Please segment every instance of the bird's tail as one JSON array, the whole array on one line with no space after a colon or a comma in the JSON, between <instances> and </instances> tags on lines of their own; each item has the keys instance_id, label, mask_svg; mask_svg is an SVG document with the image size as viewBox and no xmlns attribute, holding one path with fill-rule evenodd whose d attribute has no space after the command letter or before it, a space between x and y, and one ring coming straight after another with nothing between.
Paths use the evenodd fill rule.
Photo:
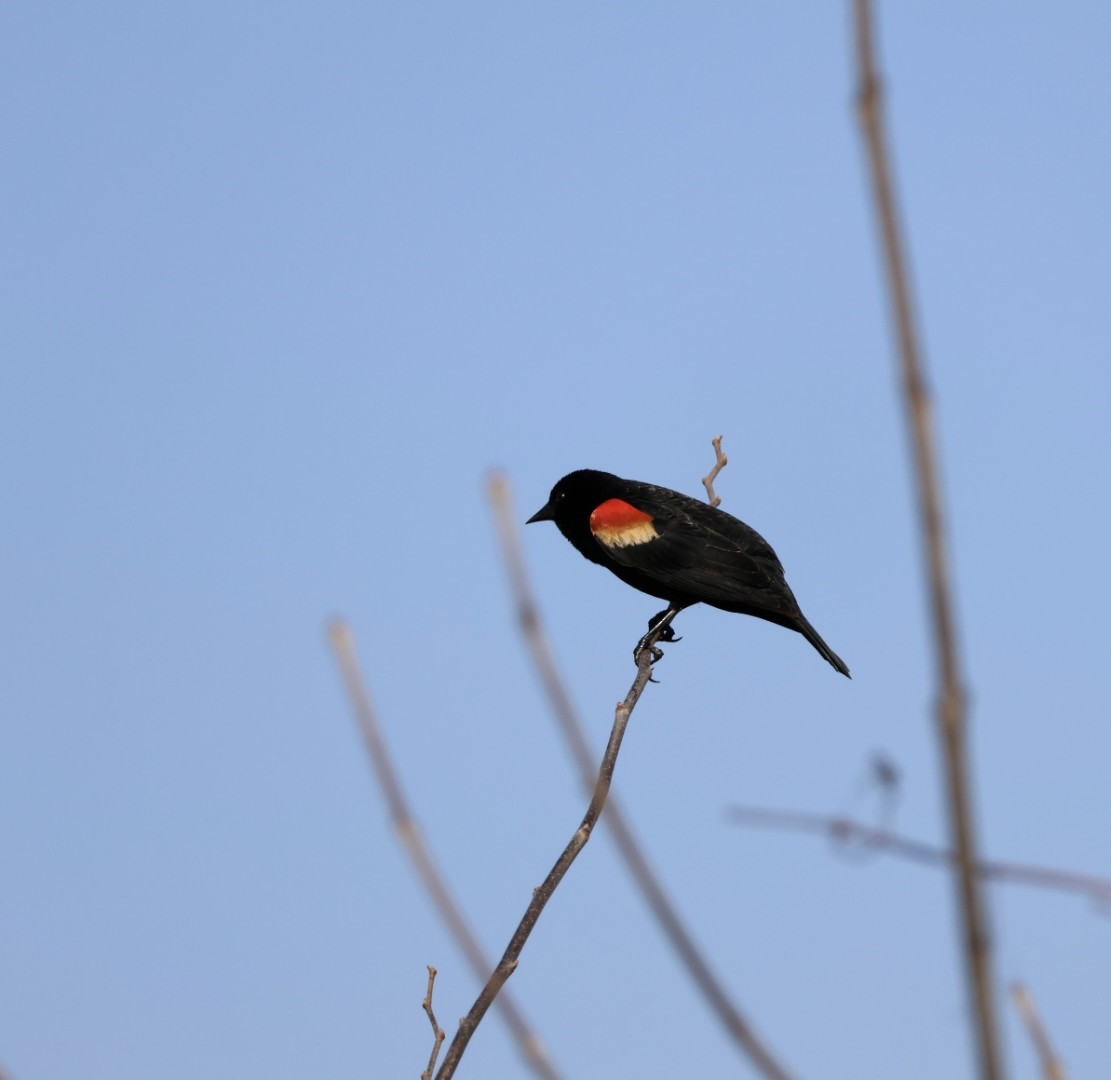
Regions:
<instances>
[{"instance_id":1,"label":"bird's tail","mask_svg":"<svg viewBox=\"0 0 1111 1080\"><path fill-rule=\"evenodd\" d=\"M798 618L797 629L813 646L837 671L847 677L851 678L850 672L847 666L841 659L826 643L805 617L800 614Z\"/></svg>"}]
</instances>

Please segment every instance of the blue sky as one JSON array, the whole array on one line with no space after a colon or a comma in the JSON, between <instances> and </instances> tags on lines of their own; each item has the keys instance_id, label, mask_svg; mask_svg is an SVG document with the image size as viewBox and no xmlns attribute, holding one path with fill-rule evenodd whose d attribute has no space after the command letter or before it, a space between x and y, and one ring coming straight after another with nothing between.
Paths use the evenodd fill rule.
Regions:
<instances>
[{"instance_id":1,"label":"blue sky","mask_svg":"<svg viewBox=\"0 0 1111 1080\"><path fill-rule=\"evenodd\" d=\"M724 507L760 530L777 549L805 612L855 674L840 680L795 634L712 610L692 609L633 720L615 785L678 905L760 1031L798 1077L972 1075L949 886L939 873L890 861L841 858L816 841L732 827L725 809L741 802L874 816L866 762L882 750L904 770L898 826L925 839L943 837L926 629L904 435L852 99L850 31L845 5L270 4L14 5L3 13L3 319L0 754L0 1062L16 1079L418 1075L427 1056L423 966L438 966L437 1011L449 1029L477 990L391 835L323 637L330 615L350 619L396 761L425 831L491 953L498 953L584 808L576 781L516 635L483 484L492 467L506 470L523 521L565 471L589 465L698 494L719 432L732 461L717 483ZM1104 4L883 5L880 37L896 156L941 442L969 685L982 838L993 856L1108 873L1108 559L1111 15ZM531 940L511 986L565 1076L748 1074L661 942L602 835L575 865ZM1107 921L1083 899L1000 887L991 892L1010 1074L1039 1075L1002 990L1023 978L1075 1075L1106 1075ZM633 674L629 650L657 605L581 560L550 525L523 536L544 617L598 749ZM488 1018L459 1075L524 1075L499 1020Z\"/></svg>"}]
</instances>

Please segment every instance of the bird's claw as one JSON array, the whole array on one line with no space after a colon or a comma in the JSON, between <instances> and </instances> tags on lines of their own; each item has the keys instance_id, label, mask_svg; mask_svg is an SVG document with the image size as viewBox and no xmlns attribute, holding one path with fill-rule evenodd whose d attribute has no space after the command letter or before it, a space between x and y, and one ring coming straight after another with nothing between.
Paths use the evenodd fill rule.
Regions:
<instances>
[{"instance_id":1,"label":"bird's claw","mask_svg":"<svg viewBox=\"0 0 1111 1080\"><path fill-rule=\"evenodd\" d=\"M634 662L639 668L642 655L646 652L650 654L649 667L658 662L664 655L663 651L654 645L647 645L646 638L650 635L645 635L637 645L634 650ZM656 682L659 680L651 679L650 681Z\"/></svg>"}]
</instances>

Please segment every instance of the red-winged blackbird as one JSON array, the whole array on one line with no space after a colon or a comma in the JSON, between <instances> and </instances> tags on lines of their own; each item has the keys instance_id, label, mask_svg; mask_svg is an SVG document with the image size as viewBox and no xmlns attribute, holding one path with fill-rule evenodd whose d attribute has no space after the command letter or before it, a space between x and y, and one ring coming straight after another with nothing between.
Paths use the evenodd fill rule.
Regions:
<instances>
[{"instance_id":1,"label":"red-winged blackbird","mask_svg":"<svg viewBox=\"0 0 1111 1080\"><path fill-rule=\"evenodd\" d=\"M674 640L669 621L680 610L699 602L727 611L755 616L800 632L837 671L849 677L849 670L806 619L784 577L784 570L771 546L754 530L730 514L675 491L593 470L578 470L557 482L546 505L529 519L529 523L551 520L584 557L603 566L634 588L667 601L670 607L649 620L649 633L662 620L668 620L660 641Z\"/></svg>"}]
</instances>

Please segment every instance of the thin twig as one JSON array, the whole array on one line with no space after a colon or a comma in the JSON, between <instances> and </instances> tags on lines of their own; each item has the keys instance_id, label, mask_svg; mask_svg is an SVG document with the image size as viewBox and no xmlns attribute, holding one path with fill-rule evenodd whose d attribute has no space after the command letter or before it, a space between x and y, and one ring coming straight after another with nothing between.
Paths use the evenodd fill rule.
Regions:
<instances>
[{"instance_id":1,"label":"thin twig","mask_svg":"<svg viewBox=\"0 0 1111 1080\"><path fill-rule=\"evenodd\" d=\"M336 619L328 627L329 642L341 671L350 702L376 775L386 798L393 826L439 914L463 953L476 978L484 980L490 970L490 963L470 928L424 842L406 799L389 755L356 658L350 630L345 621ZM498 999L498 1008L522 1054L534 1073L545 1080L559 1080L559 1074L548 1057L538 1037L524 1018L512 997L507 994Z\"/></svg>"},{"instance_id":2,"label":"thin twig","mask_svg":"<svg viewBox=\"0 0 1111 1080\"><path fill-rule=\"evenodd\" d=\"M431 965L427 965L428 979L426 995L421 1004L428 1017L434 1033L434 1042L427 1069L421 1075L421 1080L431 1080L442 1044L445 1038L445 1033L436 1020L432 1005L433 992L437 969Z\"/></svg>"},{"instance_id":3,"label":"thin twig","mask_svg":"<svg viewBox=\"0 0 1111 1080\"><path fill-rule=\"evenodd\" d=\"M661 619L648 636L638 662L637 674L625 699L616 706L614 721L589 805L582 821L542 884L536 890L500 961L467 1015L462 1019L437 1076L437 1080L450 1080L476 1028L506 981L515 971L522 951L544 908L575 859L588 841L606 803L620 748L630 716L651 676L654 649L660 637L670 624L673 616Z\"/></svg>"},{"instance_id":4,"label":"thin twig","mask_svg":"<svg viewBox=\"0 0 1111 1080\"><path fill-rule=\"evenodd\" d=\"M1066 1080L1066 1074L1063 1064L1055 1053L1029 993L1021 982L1015 982L1011 988L1012 999L1034 1046L1046 1080Z\"/></svg>"},{"instance_id":5,"label":"thin twig","mask_svg":"<svg viewBox=\"0 0 1111 1080\"><path fill-rule=\"evenodd\" d=\"M959 873L956 878L967 983L974 1017L980 1074L983 1080L996 1080L1002 1075L987 912L976 869L978 863L969 772L965 749L966 707L948 569L947 545L931 417L931 405L920 354L884 128L882 91L874 54L871 0L854 0L858 80L858 110L867 155L875 211L882 240L888 288L897 332L907 426L913 450L919 519L924 542L935 655L937 688L937 725L943 752L951 843L957 855Z\"/></svg>"},{"instance_id":6,"label":"thin twig","mask_svg":"<svg viewBox=\"0 0 1111 1080\"><path fill-rule=\"evenodd\" d=\"M616 796L612 794L606 806L605 824L615 840L619 852L671 946L724 1027L755 1068L768 1080L790 1080L787 1071L781 1066L733 1001L690 934L652 869ZM524 561L507 481L501 474L493 474L487 483L517 616L530 656L585 789L591 791L595 782L595 765L579 715L571 700L547 634L541 622Z\"/></svg>"},{"instance_id":7,"label":"thin twig","mask_svg":"<svg viewBox=\"0 0 1111 1080\"><path fill-rule=\"evenodd\" d=\"M839 843L856 843L863 849L898 856L927 865L953 867L957 861L955 854L949 849L900 835L892 831L867 825L844 817L752 806L734 806L729 809L729 819L744 825L824 835ZM1037 887L1084 895L1101 904L1111 904L1111 879L1051 868L998 860L982 860L976 869L982 878L1004 883Z\"/></svg>"},{"instance_id":8,"label":"thin twig","mask_svg":"<svg viewBox=\"0 0 1111 1080\"><path fill-rule=\"evenodd\" d=\"M712 439L712 445L715 451L715 465L707 476L703 478L702 482L706 489L709 503L711 507L715 508L720 505L721 500L714 490L713 483L719 473L728 464L728 457L722 452L721 445L723 436L719 435Z\"/></svg>"}]
</instances>

